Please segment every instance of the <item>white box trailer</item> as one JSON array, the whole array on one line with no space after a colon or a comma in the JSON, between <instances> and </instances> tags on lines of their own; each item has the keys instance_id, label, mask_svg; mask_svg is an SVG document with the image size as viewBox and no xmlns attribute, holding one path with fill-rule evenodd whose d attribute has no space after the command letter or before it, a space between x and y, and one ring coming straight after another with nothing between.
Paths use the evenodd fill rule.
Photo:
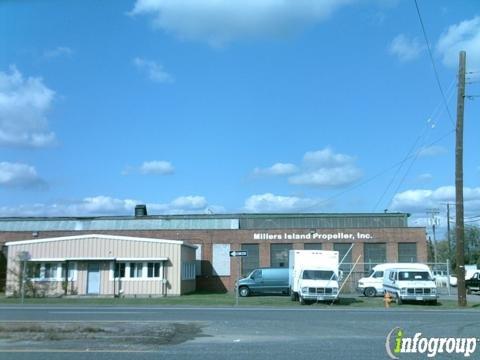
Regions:
<instances>
[{"instance_id":1,"label":"white box trailer","mask_svg":"<svg viewBox=\"0 0 480 360\"><path fill-rule=\"evenodd\" d=\"M301 304L316 301L336 300L338 296L339 282L339 251L313 250L290 250L289 255L289 287L292 300L299 300Z\"/></svg>"}]
</instances>

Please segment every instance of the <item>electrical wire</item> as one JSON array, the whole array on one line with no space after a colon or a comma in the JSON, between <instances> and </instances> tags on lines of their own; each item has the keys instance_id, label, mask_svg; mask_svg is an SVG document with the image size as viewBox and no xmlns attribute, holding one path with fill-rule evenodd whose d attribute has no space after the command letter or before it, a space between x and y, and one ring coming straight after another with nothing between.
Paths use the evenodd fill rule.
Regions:
<instances>
[{"instance_id":1,"label":"electrical wire","mask_svg":"<svg viewBox=\"0 0 480 360\"><path fill-rule=\"evenodd\" d=\"M424 38L427 48L429 56L432 66L438 87L440 91L442 98L450 120L455 129L456 126L451 114L445 94L442 87L437 69L432 52L429 40L426 31L419 7L417 1L418 0L414 0L415 5L418 16L422 30Z\"/></svg>"}]
</instances>

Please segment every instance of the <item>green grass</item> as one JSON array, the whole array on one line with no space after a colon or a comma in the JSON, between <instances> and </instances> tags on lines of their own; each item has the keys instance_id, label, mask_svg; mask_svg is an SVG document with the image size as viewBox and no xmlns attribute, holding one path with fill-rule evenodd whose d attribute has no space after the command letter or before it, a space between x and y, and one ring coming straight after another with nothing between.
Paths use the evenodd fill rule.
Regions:
<instances>
[{"instance_id":1,"label":"green grass","mask_svg":"<svg viewBox=\"0 0 480 360\"><path fill-rule=\"evenodd\" d=\"M25 298L25 304L30 305L84 306L189 306L222 307L230 307L235 305L235 296L231 294L196 293L177 297L155 298L110 298L96 297L54 298ZM383 298L366 298L362 296L349 295L345 295L335 304L323 303L313 304L303 308L384 308ZM253 296L246 298L239 298L239 305L242 307L256 307L260 306L271 307L303 307L298 302L292 302L288 296ZM392 309L453 309L457 308L457 300L440 300L438 305L434 306L412 303L399 306L393 303L389 306ZM0 305L10 305L20 304L20 298L8 298L0 294ZM468 308L480 310L480 296L478 301L469 303Z\"/></svg>"}]
</instances>

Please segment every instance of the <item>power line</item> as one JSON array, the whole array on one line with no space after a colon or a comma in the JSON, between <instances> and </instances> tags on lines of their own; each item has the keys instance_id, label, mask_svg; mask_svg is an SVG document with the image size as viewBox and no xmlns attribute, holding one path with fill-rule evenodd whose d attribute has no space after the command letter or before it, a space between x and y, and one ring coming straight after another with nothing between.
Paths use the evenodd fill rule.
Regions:
<instances>
[{"instance_id":1,"label":"power line","mask_svg":"<svg viewBox=\"0 0 480 360\"><path fill-rule=\"evenodd\" d=\"M343 195L344 194L349 192L370 182L381 176L400 165L401 163L415 155L412 155L408 157L379 172L367 179L361 182L351 186L342 191L339 192L325 199L322 203L327 203L332 200ZM453 128L452 130L430 143L426 146L432 146L442 141L450 135L456 131Z\"/></svg>"},{"instance_id":2,"label":"power line","mask_svg":"<svg viewBox=\"0 0 480 360\"><path fill-rule=\"evenodd\" d=\"M431 49L430 43L427 35L422 17L420 11L417 1L418 0L414 0L416 9L421 26L424 38L427 48L429 56L432 66L438 87L442 96L442 98L450 120L455 129L456 126L451 114L445 94L442 87L437 69L433 56Z\"/></svg>"},{"instance_id":3,"label":"power line","mask_svg":"<svg viewBox=\"0 0 480 360\"><path fill-rule=\"evenodd\" d=\"M420 142L420 146L416 152L417 156L411 161L414 162L420 153L422 146L424 146L427 138L427 134L429 129L435 127L435 119L440 117L441 113L441 101L433 110L430 117L425 125L425 127L421 134L419 135L410 148L405 157L401 162L398 167L387 186L378 200L373 209L373 213L376 210L399 174L407 160L413 156L415 148L417 147L417 143ZM454 92L455 79L454 78L448 89L449 96L448 98L449 102L452 96L453 96ZM403 177L398 187L400 187L412 166L414 165L412 163Z\"/></svg>"}]
</instances>

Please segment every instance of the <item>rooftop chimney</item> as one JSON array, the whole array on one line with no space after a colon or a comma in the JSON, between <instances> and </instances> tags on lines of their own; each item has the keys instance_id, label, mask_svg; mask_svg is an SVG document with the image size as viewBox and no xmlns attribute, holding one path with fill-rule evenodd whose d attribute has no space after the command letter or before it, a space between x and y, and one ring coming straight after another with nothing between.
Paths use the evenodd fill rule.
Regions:
<instances>
[{"instance_id":1,"label":"rooftop chimney","mask_svg":"<svg viewBox=\"0 0 480 360\"><path fill-rule=\"evenodd\" d=\"M147 216L147 208L145 204L140 204L135 206L135 217L142 217Z\"/></svg>"}]
</instances>

